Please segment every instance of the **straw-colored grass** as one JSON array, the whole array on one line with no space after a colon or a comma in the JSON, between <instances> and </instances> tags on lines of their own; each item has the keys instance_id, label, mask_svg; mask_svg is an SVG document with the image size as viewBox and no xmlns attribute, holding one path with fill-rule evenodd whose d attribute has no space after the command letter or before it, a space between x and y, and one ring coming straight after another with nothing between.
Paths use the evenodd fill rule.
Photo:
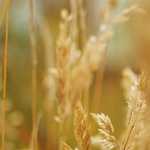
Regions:
<instances>
[{"instance_id":1,"label":"straw-colored grass","mask_svg":"<svg viewBox=\"0 0 150 150\"><path fill-rule=\"evenodd\" d=\"M120 136L116 136L116 130L109 116L100 112L95 113L91 112L90 105L96 102L95 106L99 107L100 103L95 99L101 98L102 88L102 82L104 75L105 66L107 59L107 55L108 47L114 35L114 27L119 24L130 20L130 15L138 14L139 15L146 12L137 5L131 5L130 7L126 8L121 11L116 13L118 4L117 0L108 0L103 9L103 13L97 34L88 36L87 21L87 14L84 0L69 0L70 10L64 9L61 12L61 19L59 27L59 32L56 42L55 40L56 46L52 51L51 43L51 39L49 27L47 21L42 21L43 24L38 26L37 21L36 4L36 0L28 0L29 19L28 23L31 55L32 62L31 79L32 90L31 94L32 130L27 137L31 139L25 144L23 144L23 140L19 137L22 131L23 132L25 127L17 130L18 139L16 138L20 149L24 147L29 147L30 150L51 150L51 143L56 149L65 150L93 150L97 148L101 150L146 150L150 149L148 141L150 135L146 135L150 132L146 115L149 113L147 101L148 97L146 91L146 83L148 80L144 69L140 69L140 73L135 73L129 68L123 70L122 86L126 100L126 113L124 117L125 127L120 134ZM7 116L6 107L8 96L8 47L9 43L8 38L8 33L9 17L8 9L11 1L5 0L0 7L0 27L4 25L4 42L2 68L2 79L3 83L2 96L1 127L1 150L12 150L6 147L11 138L7 132ZM38 46L39 34L42 39L41 42L44 46L42 53L52 54L50 61L46 60L45 62L54 63L46 66L51 66L46 71L46 83L49 91L42 97L42 101L39 102L38 93L38 50L37 52ZM42 104L40 108L40 113L42 113L42 117L37 115L39 114L38 103ZM100 81L99 85L93 81L94 79ZM41 134L43 130L46 132L46 136ZM43 120L46 115L46 126ZM96 125L95 127L93 123L95 119ZM94 131L98 126L98 130ZM22 138L26 138L24 134ZM58 139L53 143L54 139ZM145 148L141 149L145 144Z\"/></svg>"},{"instance_id":2,"label":"straw-colored grass","mask_svg":"<svg viewBox=\"0 0 150 150\"><path fill-rule=\"evenodd\" d=\"M2 79L3 83L3 87L2 91L3 89L2 100L2 142L1 149L4 150L5 150L6 138L6 123L7 125L6 118L6 110L7 100L7 96L8 92L7 94L8 77L8 24L9 20L8 19L9 14L7 11L5 21L5 38L4 43L3 58L3 73L2 71L3 81Z\"/></svg>"}]
</instances>

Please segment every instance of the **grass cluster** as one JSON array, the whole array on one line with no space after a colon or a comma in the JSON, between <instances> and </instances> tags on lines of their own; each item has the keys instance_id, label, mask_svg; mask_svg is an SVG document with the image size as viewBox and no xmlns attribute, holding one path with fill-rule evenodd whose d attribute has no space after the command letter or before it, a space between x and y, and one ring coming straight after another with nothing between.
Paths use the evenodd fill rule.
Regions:
<instances>
[{"instance_id":1,"label":"grass cluster","mask_svg":"<svg viewBox=\"0 0 150 150\"><path fill-rule=\"evenodd\" d=\"M1 129L0 133L1 137L0 150L50 150L56 149L65 150L92 150L96 149L105 150L149 150L150 146L149 121L147 117L149 113L147 101L148 97L148 70L139 68L140 72L136 73L129 68L123 69L122 81L120 81L123 89L127 105L126 108L126 114L124 117L125 127L119 137L115 135L116 130L109 116L101 112L92 113L91 105L95 102L95 107L97 104L95 100L102 91L101 87L103 83L105 66L107 59L107 50L114 33L114 27L129 20L130 16L136 14L141 15L145 14L145 11L137 5L131 5L117 13L117 0L107 0L102 11L101 20L98 31L96 35L88 35L87 22L87 13L84 0L69 0L70 10L64 9L61 12L61 19L59 27L59 34L56 41L56 46L54 50L49 49L49 27L45 22L41 25L37 24L36 4L36 0L28 0L29 12L29 34L32 65L31 75L32 81L31 109L32 127L27 144L19 144L18 148L11 147L9 144L10 140L9 130L12 129L7 116L9 111L8 100L8 72L9 62L8 58L9 50L8 48L9 44L9 27L11 23L9 20L9 11L12 5L13 1L7 0L1 1L0 12L0 30L2 31L4 39L2 51L3 51L2 60L2 93L0 123ZM46 58L53 58L53 62L47 70L44 81L46 84L48 90L43 98L42 104L39 109L38 98L38 39L37 34L39 33L46 51L50 51L51 56ZM17 113L12 113L13 115L12 123L16 130L21 130L18 126L22 120L21 116ZM46 124L44 129L45 133L43 141L39 136L40 126L43 120L46 120ZM15 140L15 143L23 143L25 137ZM99 83L94 82L95 74L97 74ZM56 146L52 144L55 139Z\"/></svg>"}]
</instances>

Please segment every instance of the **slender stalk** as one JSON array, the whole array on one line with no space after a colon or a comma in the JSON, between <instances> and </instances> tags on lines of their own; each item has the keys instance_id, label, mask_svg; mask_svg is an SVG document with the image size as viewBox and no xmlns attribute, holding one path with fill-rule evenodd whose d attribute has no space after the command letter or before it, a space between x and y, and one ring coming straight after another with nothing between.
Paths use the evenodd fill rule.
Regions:
<instances>
[{"instance_id":1,"label":"slender stalk","mask_svg":"<svg viewBox=\"0 0 150 150\"><path fill-rule=\"evenodd\" d=\"M131 136L135 127L135 122L129 129L127 136L123 144L123 148L120 150L126 150Z\"/></svg>"},{"instance_id":2,"label":"slender stalk","mask_svg":"<svg viewBox=\"0 0 150 150\"><path fill-rule=\"evenodd\" d=\"M34 130L35 126L36 128L37 114L37 56L36 39L36 34L35 36L36 30L35 13L35 0L29 0L29 4L30 16L29 20L30 34L30 39L32 54L32 129ZM35 150L37 146L37 137L34 136L33 141L33 146Z\"/></svg>"},{"instance_id":3,"label":"slender stalk","mask_svg":"<svg viewBox=\"0 0 150 150\"><path fill-rule=\"evenodd\" d=\"M7 84L8 74L7 76L8 68L8 11L6 15L5 28L5 39L4 43L3 56L3 69L2 74L3 78L2 76L3 85L2 100L2 141L1 150L5 150L6 136L6 112L7 96Z\"/></svg>"},{"instance_id":4,"label":"slender stalk","mask_svg":"<svg viewBox=\"0 0 150 150\"><path fill-rule=\"evenodd\" d=\"M130 139L134 131L134 130L136 127L137 122L140 114L142 110L142 108L144 104L144 102L140 104L138 113L136 115L134 119L134 114L132 111L131 116L129 119L129 124L128 122L129 128L128 127L127 131L126 135L121 144L121 150L127 150L128 149L128 145L130 141ZM134 120L133 122L131 121Z\"/></svg>"},{"instance_id":5,"label":"slender stalk","mask_svg":"<svg viewBox=\"0 0 150 150\"><path fill-rule=\"evenodd\" d=\"M38 135L38 134L40 123L42 116L40 113L37 118L37 120L34 127L32 131L32 135L31 146L30 145L31 149L32 150L37 150L38 148L37 142L35 146L34 139L37 139Z\"/></svg>"},{"instance_id":6,"label":"slender stalk","mask_svg":"<svg viewBox=\"0 0 150 150\"><path fill-rule=\"evenodd\" d=\"M74 43L75 48L78 47L78 43L79 41L78 42L79 37L78 39L79 34L78 27L78 13L77 8L78 10L78 5L77 0L70 0L70 6L72 17L72 32L71 30L72 35L72 39Z\"/></svg>"},{"instance_id":7,"label":"slender stalk","mask_svg":"<svg viewBox=\"0 0 150 150\"><path fill-rule=\"evenodd\" d=\"M87 40L87 29L86 16L86 12L84 7L85 3L85 0L78 0L79 12L79 22L80 34L79 38L80 36L80 45L83 50L85 44Z\"/></svg>"},{"instance_id":8,"label":"slender stalk","mask_svg":"<svg viewBox=\"0 0 150 150\"><path fill-rule=\"evenodd\" d=\"M45 50L45 66L47 74L46 72L47 75L48 73L49 68L53 67L54 65L55 59L54 61L55 56L54 51L51 51L51 49L55 48L52 45L51 28L50 30L49 25L47 21L44 21L42 25L41 27L40 25L40 31L42 38ZM46 142L46 148L47 150L51 149L51 136L53 125L53 123L50 123L50 120L53 120L53 117L54 113L53 115L54 109L53 111L54 106L53 99L54 97L50 95L51 92L50 90L50 93L45 93L45 101L44 105L45 109L46 127L47 127L46 134L47 139ZM50 86L51 88L51 85Z\"/></svg>"}]
</instances>

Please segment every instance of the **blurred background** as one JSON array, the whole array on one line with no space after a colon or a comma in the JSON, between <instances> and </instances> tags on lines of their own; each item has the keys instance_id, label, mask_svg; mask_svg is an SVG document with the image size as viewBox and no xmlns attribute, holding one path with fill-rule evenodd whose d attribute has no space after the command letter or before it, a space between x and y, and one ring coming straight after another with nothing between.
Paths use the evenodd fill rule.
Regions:
<instances>
[{"instance_id":1,"label":"blurred background","mask_svg":"<svg viewBox=\"0 0 150 150\"><path fill-rule=\"evenodd\" d=\"M112 39L109 44L107 54L107 58L105 67L104 78L101 90L97 92L102 96L96 97L97 105L92 105L91 112L103 112L109 115L115 127L117 136L120 135L123 128L125 109L124 105L126 105L121 86L121 73L124 67L132 67L137 73L141 67L149 64L150 32L150 1L146 0L118 0L117 5L117 12L124 8L128 7L129 5L136 4L145 10L146 10L146 14L142 15L137 14L133 14L127 22L114 26L114 34ZM8 123L8 144L9 150L14 150L28 147L30 140L32 122L31 115L31 98L32 93L31 84L32 77L31 73L32 67L31 49L30 49L28 21L29 21L29 10L28 1L22 0L13 0L11 5L9 25L9 56L8 79L8 100L9 98L7 119ZM45 79L47 78L48 69L53 66L54 60L54 56L53 51L55 51L57 35L59 31L60 13L63 8L70 9L69 0L36 0L36 18L38 29L36 34L38 38L37 53L38 51L38 111L43 113L43 104L46 98L47 98L48 88L45 83ZM97 33L101 22L101 11L105 3L105 0L91 0L93 1L85 0L85 6L87 13L87 27L89 36ZM52 117L52 113L42 118L39 129L39 142L43 150L46 150L47 131L45 130L46 122L50 125L49 130L49 146L51 150L57 149L57 128L53 128L57 125ZM2 52L4 40L3 33L3 29L0 32L0 60L2 60ZM46 105L46 113L52 110L51 106ZM95 78L96 85L101 84L97 78ZM2 82L0 79L0 97L1 93ZM45 35L47 43L45 45L43 38ZM1 76L1 64L0 62L0 78ZM71 138L69 143L73 143Z\"/></svg>"}]
</instances>

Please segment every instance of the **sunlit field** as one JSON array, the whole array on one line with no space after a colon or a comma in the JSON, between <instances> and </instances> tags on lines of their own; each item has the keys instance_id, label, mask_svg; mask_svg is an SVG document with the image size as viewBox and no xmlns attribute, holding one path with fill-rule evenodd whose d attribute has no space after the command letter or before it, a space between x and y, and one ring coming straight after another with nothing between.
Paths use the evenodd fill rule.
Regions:
<instances>
[{"instance_id":1,"label":"sunlit field","mask_svg":"<svg viewBox=\"0 0 150 150\"><path fill-rule=\"evenodd\" d=\"M150 150L150 91L150 1L148 0L0 0L0 150Z\"/></svg>"}]
</instances>

